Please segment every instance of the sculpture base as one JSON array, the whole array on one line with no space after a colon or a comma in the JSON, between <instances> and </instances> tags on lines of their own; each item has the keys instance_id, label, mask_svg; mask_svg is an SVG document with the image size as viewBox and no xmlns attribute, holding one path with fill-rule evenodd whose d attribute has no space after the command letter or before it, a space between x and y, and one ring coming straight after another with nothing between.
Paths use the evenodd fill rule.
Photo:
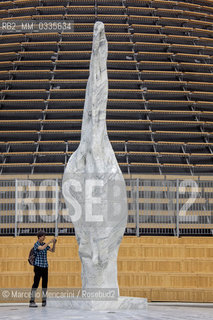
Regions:
<instances>
[{"instance_id":1,"label":"sculpture base","mask_svg":"<svg viewBox=\"0 0 213 320\"><path fill-rule=\"evenodd\" d=\"M108 311L115 310L113 311L120 310L134 310L145 309L147 306L147 300L146 298L124 297L118 297L118 299L114 300L100 301L76 299L72 298L68 299L52 299L48 299L47 304L48 307L66 308L81 310L93 310Z\"/></svg>"}]
</instances>

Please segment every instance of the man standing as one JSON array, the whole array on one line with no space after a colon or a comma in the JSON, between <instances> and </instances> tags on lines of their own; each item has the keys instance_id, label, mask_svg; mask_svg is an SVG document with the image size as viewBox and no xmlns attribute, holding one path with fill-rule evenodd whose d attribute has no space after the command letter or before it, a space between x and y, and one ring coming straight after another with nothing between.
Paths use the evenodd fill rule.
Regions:
<instances>
[{"instance_id":1,"label":"man standing","mask_svg":"<svg viewBox=\"0 0 213 320\"><path fill-rule=\"evenodd\" d=\"M29 307L37 307L37 305L35 302L35 294L38 287L39 286L40 278L42 278L42 307L46 306L46 295L48 280L48 267L47 254L47 250L51 252L55 252L55 245L57 240L54 238L47 243L44 243L45 237L46 235L44 231L39 231L37 235L38 239L34 246L35 261L34 264L34 282L32 286L31 293L31 295ZM54 243L51 249L49 245L50 243Z\"/></svg>"}]
</instances>

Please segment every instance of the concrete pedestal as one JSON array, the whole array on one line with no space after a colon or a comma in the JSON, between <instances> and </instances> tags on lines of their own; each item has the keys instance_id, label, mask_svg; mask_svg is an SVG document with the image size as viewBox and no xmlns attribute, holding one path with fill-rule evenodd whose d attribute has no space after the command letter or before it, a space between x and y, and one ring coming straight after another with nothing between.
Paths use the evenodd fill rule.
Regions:
<instances>
[{"instance_id":1,"label":"concrete pedestal","mask_svg":"<svg viewBox=\"0 0 213 320\"><path fill-rule=\"evenodd\" d=\"M54 307L67 309L86 310L93 310L108 311L115 310L113 311L120 310L137 310L146 309L147 305L147 300L146 298L124 297L119 297L118 299L114 300L100 301L88 300L77 298L72 298L68 299L62 298L55 299L49 298L47 304L48 302L48 307Z\"/></svg>"}]
</instances>

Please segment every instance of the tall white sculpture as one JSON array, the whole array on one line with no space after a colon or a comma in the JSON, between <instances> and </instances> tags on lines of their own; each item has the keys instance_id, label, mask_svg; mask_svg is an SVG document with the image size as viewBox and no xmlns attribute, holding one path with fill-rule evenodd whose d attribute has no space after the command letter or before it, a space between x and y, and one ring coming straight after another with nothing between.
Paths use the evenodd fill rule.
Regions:
<instances>
[{"instance_id":1,"label":"tall white sculpture","mask_svg":"<svg viewBox=\"0 0 213 320\"><path fill-rule=\"evenodd\" d=\"M75 232L79 248L79 254L82 265L82 289L112 289L119 294L117 278L117 256L120 243L122 239L127 221L127 205L126 188L125 183L107 134L106 123L106 109L108 94L107 59L108 47L104 29L104 24L101 22L96 22L94 27L92 53L90 64L90 72L86 90L86 94L83 117L80 145L70 158L65 170L63 178L63 193L68 210L75 228ZM87 303L82 306L92 309L111 309L113 302L91 301ZM113 307L120 308L122 304L126 304L126 302L119 300Z\"/></svg>"}]
</instances>

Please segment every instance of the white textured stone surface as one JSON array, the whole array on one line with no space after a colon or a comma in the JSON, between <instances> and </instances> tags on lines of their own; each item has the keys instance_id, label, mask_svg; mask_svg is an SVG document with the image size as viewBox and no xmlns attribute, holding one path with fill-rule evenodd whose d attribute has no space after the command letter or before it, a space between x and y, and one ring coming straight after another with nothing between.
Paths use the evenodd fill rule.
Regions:
<instances>
[{"instance_id":1,"label":"white textured stone surface","mask_svg":"<svg viewBox=\"0 0 213 320\"><path fill-rule=\"evenodd\" d=\"M123 176L116 159L115 155L108 137L106 125L106 110L108 94L107 61L108 47L104 29L104 24L101 22L96 22L94 27L92 53L90 63L90 72L86 90L80 145L70 158L66 167L64 174L62 186L64 198L75 228L75 232L79 248L79 254L82 265L81 279L82 277L82 289L92 288L99 289L115 289L119 297L119 289L117 279L117 257L119 246L123 236L127 221L128 210L127 205L126 188ZM116 301L96 301L84 302L63 301L73 306L75 302L80 309L84 306L91 310L96 308L103 310L113 306L113 309L126 308L138 305L144 306L145 302L143 298L139 303L130 298L121 298Z\"/></svg>"},{"instance_id":2,"label":"white textured stone surface","mask_svg":"<svg viewBox=\"0 0 213 320\"><path fill-rule=\"evenodd\" d=\"M108 93L107 62L108 47L104 29L104 24L97 21L94 27L92 52L90 64L90 73L87 85L83 117L81 140L78 148L70 158L64 173L63 182L63 194L71 217L73 217L73 198L80 203L82 211L81 218L73 222L79 247L79 253L82 264L82 288L118 288L117 277L117 255L120 243L122 239L127 220L127 203L125 183L123 177L107 134L106 123L106 109ZM96 217L103 218L103 221L95 222L88 222L86 217L87 211L91 204L92 204L92 215ZM101 183L100 187L96 189L89 186L84 191L85 181L89 179L95 180ZM73 179L79 182L79 187L81 191L77 193L73 183ZM96 197L100 200L99 204L93 203L91 197ZM88 189L93 190L90 194ZM116 190L118 194L116 198Z\"/></svg>"}]
</instances>

